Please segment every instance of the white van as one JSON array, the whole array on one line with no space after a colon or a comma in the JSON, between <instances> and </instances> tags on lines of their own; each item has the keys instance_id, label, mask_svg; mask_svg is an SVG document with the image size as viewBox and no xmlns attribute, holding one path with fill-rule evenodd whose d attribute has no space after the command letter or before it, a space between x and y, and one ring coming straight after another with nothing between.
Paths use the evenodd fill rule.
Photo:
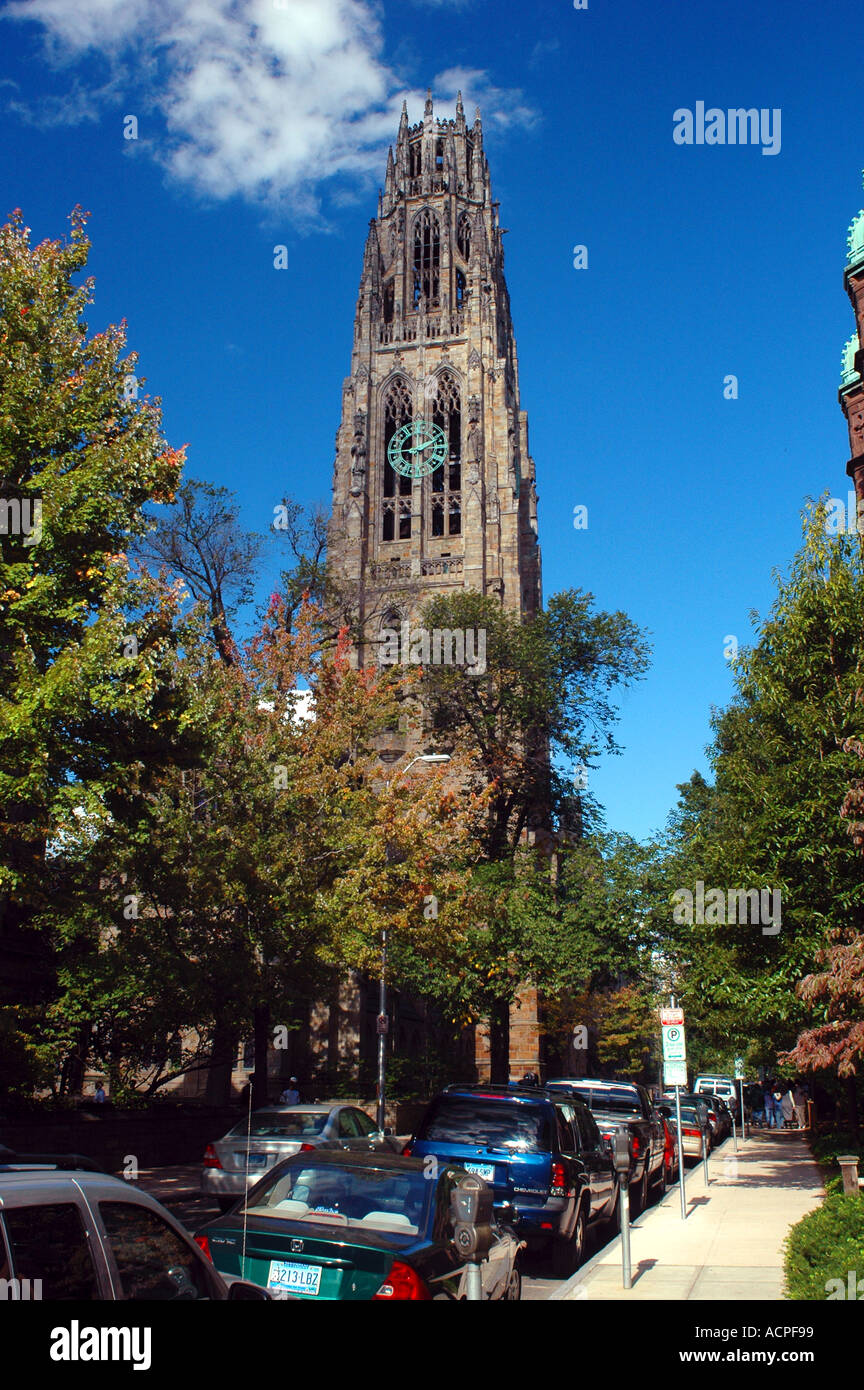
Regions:
<instances>
[{"instance_id":1,"label":"white van","mask_svg":"<svg viewBox=\"0 0 864 1390\"><path fill-rule=\"evenodd\" d=\"M722 1098L739 1122L739 1087L734 1077L704 1074L697 1077L693 1087L694 1093L701 1094L712 1093Z\"/></svg>"}]
</instances>

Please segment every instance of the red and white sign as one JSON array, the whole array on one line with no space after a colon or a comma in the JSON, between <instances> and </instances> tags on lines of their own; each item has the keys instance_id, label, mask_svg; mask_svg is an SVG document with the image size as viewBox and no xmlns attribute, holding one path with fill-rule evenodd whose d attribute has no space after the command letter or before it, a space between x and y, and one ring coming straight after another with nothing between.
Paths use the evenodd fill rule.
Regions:
<instances>
[{"instance_id":1,"label":"red and white sign","mask_svg":"<svg viewBox=\"0 0 864 1390\"><path fill-rule=\"evenodd\" d=\"M674 1007L676 1008L661 1008L660 1013L660 1017L661 1025L684 1025L684 1012L682 1008Z\"/></svg>"}]
</instances>

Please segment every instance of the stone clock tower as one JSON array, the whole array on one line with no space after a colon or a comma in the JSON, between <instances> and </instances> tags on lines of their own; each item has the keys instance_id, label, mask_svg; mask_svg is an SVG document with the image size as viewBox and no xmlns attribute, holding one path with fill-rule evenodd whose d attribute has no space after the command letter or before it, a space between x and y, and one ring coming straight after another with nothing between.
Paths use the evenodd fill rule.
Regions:
<instances>
[{"instance_id":1,"label":"stone clock tower","mask_svg":"<svg viewBox=\"0 0 864 1390\"><path fill-rule=\"evenodd\" d=\"M328 566L357 620L359 664L375 665L382 630L397 627L434 595L471 587L527 618L542 606L534 462L529 453L527 417L520 405L518 362L504 269L503 230L492 194L479 110L469 127L459 95L454 119L436 119L430 94L422 122L411 127L404 103L395 150L388 153L385 181L367 237L355 316L351 374L343 382L341 424L337 434ZM539 1031L537 991L527 989L510 1011L509 1068L514 1077L539 1067ZM380 750L381 760L392 763L419 750L395 730ZM474 1053L480 1078L488 1078L491 1061L488 1028L478 1024Z\"/></svg>"},{"instance_id":2,"label":"stone clock tower","mask_svg":"<svg viewBox=\"0 0 864 1390\"><path fill-rule=\"evenodd\" d=\"M541 587L534 463L529 454L527 417L520 407L517 353L504 274L503 237L484 152L480 112L469 127L459 96L454 119L436 119L429 96L422 123L410 127L404 104L395 151L388 152L385 183L367 238L355 317L351 375L343 383L342 421L337 436L329 558L334 575L354 594L363 637L360 664L371 665L388 597L401 590L412 609L439 592L466 587L497 596L502 604L529 617L541 606Z\"/></svg>"}]
</instances>

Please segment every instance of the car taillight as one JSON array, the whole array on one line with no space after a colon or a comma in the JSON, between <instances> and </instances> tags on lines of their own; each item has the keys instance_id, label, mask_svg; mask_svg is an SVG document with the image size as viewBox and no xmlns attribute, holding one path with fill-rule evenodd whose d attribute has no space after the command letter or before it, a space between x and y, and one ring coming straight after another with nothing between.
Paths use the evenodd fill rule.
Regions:
<instances>
[{"instance_id":1,"label":"car taillight","mask_svg":"<svg viewBox=\"0 0 864 1390\"><path fill-rule=\"evenodd\" d=\"M402 1154L403 1157L407 1157L412 1155L412 1146L410 1141L403 1147Z\"/></svg>"},{"instance_id":2,"label":"car taillight","mask_svg":"<svg viewBox=\"0 0 864 1390\"><path fill-rule=\"evenodd\" d=\"M205 1150L203 1161L203 1167L208 1168L221 1169L223 1166L212 1144L208 1144Z\"/></svg>"},{"instance_id":3,"label":"car taillight","mask_svg":"<svg viewBox=\"0 0 864 1390\"><path fill-rule=\"evenodd\" d=\"M378 1300L424 1301L431 1300L431 1295L426 1285L413 1268L397 1259L393 1263L385 1281L373 1296L373 1301Z\"/></svg>"},{"instance_id":4,"label":"car taillight","mask_svg":"<svg viewBox=\"0 0 864 1390\"><path fill-rule=\"evenodd\" d=\"M307 1143L302 1143L299 1147L299 1152L310 1152L314 1151L315 1146Z\"/></svg>"},{"instance_id":5,"label":"car taillight","mask_svg":"<svg viewBox=\"0 0 864 1390\"><path fill-rule=\"evenodd\" d=\"M207 1258L212 1262L212 1258L209 1246L209 1241L207 1236L202 1234L203 1235L195 1235L194 1240Z\"/></svg>"},{"instance_id":6,"label":"car taillight","mask_svg":"<svg viewBox=\"0 0 864 1390\"><path fill-rule=\"evenodd\" d=\"M550 1195L558 1197L565 1195L566 1181L566 1177L564 1167L560 1162L553 1162L551 1167L550 1186Z\"/></svg>"},{"instance_id":7,"label":"car taillight","mask_svg":"<svg viewBox=\"0 0 864 1390\"><path fill-rule=\"evenodd\" d=\"M631 1138L631 1152L633 1159L638 1158L640 1151L640 1142L637 1136L633 1135Z\"/></svg>"},{"instance_id":8,"label":"car taillight","mask_svg":"<svg viewBox=\"0 0 864 1390\"><path fill-rule=\"evenodd\" d=\"M696 1128L682 1127L682 1134L691 1137L700 1137L701 1131Z\"/></svg>"}]
</instances>

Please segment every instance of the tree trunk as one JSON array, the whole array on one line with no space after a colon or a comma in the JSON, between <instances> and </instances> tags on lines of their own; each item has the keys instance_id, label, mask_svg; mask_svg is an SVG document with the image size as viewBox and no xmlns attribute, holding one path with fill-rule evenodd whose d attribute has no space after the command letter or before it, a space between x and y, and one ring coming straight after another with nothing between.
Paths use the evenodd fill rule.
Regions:
<instances>
[{"instance_id":1,"label":"tree trunk","mask_svg":"<svg viewBox=\"0 0 864 1390\"><path fill-rule=\"evenodd\" d=\"M270 1010L268 1004L255 1007L254 1018L255 1070L252 1077L252 1109L266 1106L269 1100L268 1087L268 1045L270 1041Z\"/></svg>"},{"instance_id":2,"label":"tree trunk","mask_svg":"<svg viewBox=\"0 0 864 1390\"><path fill-rule=\"evenodd\" d=\"M490 1061L490 1081L494 1084L506 1084L510 1081L509 1069L509 1020L510 1010L508 1001L496 1001L490 1012L489 1021Z\"/></svg>"},{"instance_id":3,"label":"tree trunk","mask_svg":"<svg viewBox=\"0 0 864 1390\"><path fill-rule=\"evenodd\" d=\"M204 1099L206 1104L217 1107L223 1107L229 1104L231 1097L231 1077L237 1049L237 1039L234 1030L217 1020L214 1031L210 1065L207 1074Z\"/></svg>"}]
</instances>

